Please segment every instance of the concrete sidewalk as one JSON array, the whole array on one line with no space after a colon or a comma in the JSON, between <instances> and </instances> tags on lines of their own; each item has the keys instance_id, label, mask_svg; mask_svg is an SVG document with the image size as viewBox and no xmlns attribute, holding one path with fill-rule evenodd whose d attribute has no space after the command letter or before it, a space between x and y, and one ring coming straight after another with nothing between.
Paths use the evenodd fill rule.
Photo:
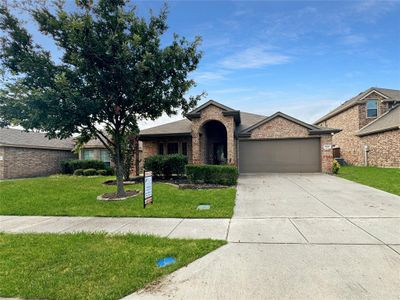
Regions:
<instances>
[{"instance_id":1,"label":"concrete sidewalk","mask_svg":"<svg viewBox=\"0 0 400 300\"><path fill-rule=\"evenodd\" d=\"M235 212L230 224L227 238L228 244L167 276L162 280L124 298L125 299L321 299L400 299L400 197L362 185L332 176L321 174L258 174L249 176L241 175L237 191Z\"/></svg>"},{"instance_id":2,"label":"concrete sidewalk","mask_svg":"<svg viewBox=\"0 0 400 300\"><path fill-rule=\"evenodd\" d=\"M92 217L62 217L28 216L0 216L0 231L14 233L57 233L80 232L104 232L118 234L128 233L149 234L173 238L204 238L219 239L223 240L227 238L228 230L230 219L196 219L174 218L146 218Z\"/></svg>"}]
</instances>

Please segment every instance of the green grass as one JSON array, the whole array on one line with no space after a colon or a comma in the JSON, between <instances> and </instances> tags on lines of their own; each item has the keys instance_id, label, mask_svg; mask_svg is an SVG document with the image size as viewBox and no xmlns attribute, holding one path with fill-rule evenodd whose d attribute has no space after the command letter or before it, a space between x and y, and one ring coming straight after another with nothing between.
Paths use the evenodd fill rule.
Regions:
<instances>
[{"instance_id":1,"label":"green grass","mask_svg":"<svg viewBox=\"0 0 400 300\"><path fill-rule=\"evenodd\" d=\"M102 183L111 177L105 177L51 176L40 178L0 181L0 215L36 215L91 216L125 216L156 217L219 218L232 216L236 191L235 188L204 190L181 190L171 185L159 183L154 185L154 204L143 209L143 198L142 194L128 200L104 202L96 200L97 195L117 190L115 186L108 186ZM211 210L196 210L197 206L203 203L211 203ZM126 189L137 189L142 190L142 184L128 185Z\"/></svg>"},{"instance_id":2,"label":"green grass","mask_svg":"<svg viewBox=\"0 0 400 300\"><path fill-rule=\"evenodd\" d=\"M369 167L365 167L347 166L341 168L338 175L343 178L350 180L369 186L391 193L395 194L400 196L400 168L389 168Z\"/></svg>"},{"instance_id":3,"label":"green grass","mask_svg":"<svg viewBox=\"0 0 400 300\"><path fill-rule=\"evenodd\" d=\"M64 234L60 235L52 234L0 234L0 296L43 299L118 299L129 294L162 276L188 264L198 258L223 245L225 241L207 240L181 240L135 235L125 235L115 236L103 234ZM163 268L158 268L155 261L166 256L172 256L177 259L177 263Z\"/></svg>"}]
</instances>

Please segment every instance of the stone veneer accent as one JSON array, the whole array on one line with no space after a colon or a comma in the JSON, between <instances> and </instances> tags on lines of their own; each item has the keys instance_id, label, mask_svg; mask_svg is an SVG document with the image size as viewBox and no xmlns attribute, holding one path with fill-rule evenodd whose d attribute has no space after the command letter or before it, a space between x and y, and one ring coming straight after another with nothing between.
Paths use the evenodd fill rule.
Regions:
<instances>
[{"instance_id":1,"label":"stone veneer accent","mask_svg":"<svg viewBox=\"0 0 400 300\"><path fill-rule=\"evenodd\" d=\"M204 163L205 159L204 155L205 155L204 143L201 138L202 130L203 125L209 121L214 120L221 122L225 127L227 131L227 160L229 164L236 164L236 147L234 133L235 135L235 124L233 116L223 116L223 110L214 105L210 105L206 107L201 111L200 118L192 118L192 159L194 164L199 164Z\"/></svg>"},{"instance_id":2,"label":"stone veneer accent","mask_svg":"<svg viewBox=\"0 0 400 300\"><path fill-rule=\"evenodd\" d=\"M62 160L76 158L76 155L69 150L31 149L33 148L5 147L0 147L0 155L3 159L0 163L0 179L23 178L30 177L47 176L53 174L60 173L61 169L60 164Z\"/></svg>"},{"instance_id":3,"label":"stone veneer accent","mask_svg":"<svg viewBox=\"0 0 400 300\"><path fill-rule=\"evenodd\" d=\"M400 130L393 131L387 131L382 133L365 136L360 138L363 145L368 145L369 149L368 156L368 165L374 166L393 167L400 167Z\"/></svg>"},{"instance_id":4,"label":"stone veneer accent","mask_svg":"<svg viewBox=\"0 0 400 300\"><path fill-rule=\"evenodd\" d=\"M277 117L261 125L253 130L251 133L251 139L268 138L277 138L300 137L309 137L308 129L293 122L281 117Z\"/></svg>"}]
</instances>

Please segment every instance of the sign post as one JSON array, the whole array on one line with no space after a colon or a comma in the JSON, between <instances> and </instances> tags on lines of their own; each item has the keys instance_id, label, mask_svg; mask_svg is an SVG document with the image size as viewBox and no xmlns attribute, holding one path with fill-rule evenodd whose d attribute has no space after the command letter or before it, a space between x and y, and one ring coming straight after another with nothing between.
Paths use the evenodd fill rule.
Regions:
<instances>
[{"instance_id":1,"label":"sign post","mask_svg":"<svg viewBox=\"0 0 400 300\"><path fill-rule=\"evenodd\" d=\"M144 173L143 190L143 204L145 209L146 207L146 205L149 204L153 204L152 184L152 172L150 171L145 171L144 169Z\"/></svg>"}]
</instances>

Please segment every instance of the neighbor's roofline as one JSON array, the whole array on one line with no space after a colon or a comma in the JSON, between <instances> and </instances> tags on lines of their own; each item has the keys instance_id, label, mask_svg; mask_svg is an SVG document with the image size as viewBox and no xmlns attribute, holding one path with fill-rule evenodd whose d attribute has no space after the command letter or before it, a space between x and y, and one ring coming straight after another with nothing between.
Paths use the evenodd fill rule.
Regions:
<instances>
[{"instance_id":1,"label":"neighbor's roofline","mask_svg":"<svg viewBox=\"0 0 400 300\"><path fill-rule=\"evenodd\" d=\"M340 105L320 118L312 124L317 124L321 122L325 121L349 109L356 105L359 105L361 100L363 100L370 95L370 94L375 92L385 98L384 102L385 101L390 97L386 95L375 88L369 88L371 89L367 90L365 95L364 95L359 99L358 99L339 109L337 108L341 106ZM334 110L338 109L337 111Z\"/></svg>"},{"instance_id":2,"label":"neighbor's roofline","mask_svg":"<svg viewBox=\"0 0 400 300\"><path fill-rule=\"evenodd\" d=\"M391 127L380 129L377 130L364 133L356 133L356 135L361 137L375 134L384 132L389 131L397 130L399 129L400 131L400 126L393 126Z\"/></svg>"},{"instance_id":3,"label":"neighbor's roofline","mask_svg":"<svg viewBox=\"0 0 400 300\"><path fill-rule=\"evenodd\" d=\"M52 150L69 151L73 151L73 148L75 147L60 147L48 146L32 145L18 144L14 144L0 143L0 147L20 148L39 149Z\"/></svg>"}]
</instances>

